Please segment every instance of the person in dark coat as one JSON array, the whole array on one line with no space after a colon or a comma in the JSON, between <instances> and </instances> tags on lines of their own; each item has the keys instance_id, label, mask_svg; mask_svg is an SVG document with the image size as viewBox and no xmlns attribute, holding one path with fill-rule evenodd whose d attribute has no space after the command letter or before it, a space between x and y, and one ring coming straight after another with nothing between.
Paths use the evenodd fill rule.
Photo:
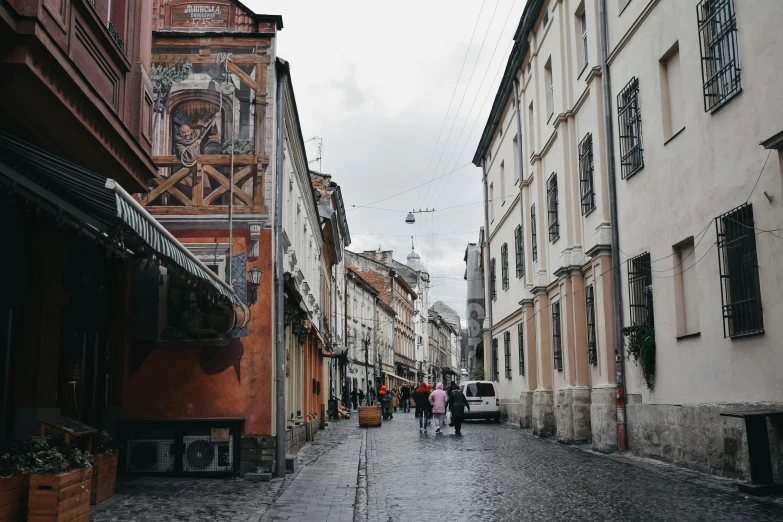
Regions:
<instances>
[{"instance_id":1,"label":"person in dark coat","mask_svg":"<svg viewBox=\"0 0 783 522\"><path fill-rule=\"evenodd\" d=\"M447 393L450 397L451 392L458 388L458 387L455 382L455 381L452 380L447 390Z\"/></svg>"},{"instance_id":2,"label":"person in dark coat","mask_svg":"<svg viewBox=\"0 0 783 522\"><path fill-rule=\"evenodd\" d=\"M352 392L351 393L351 399L353 407L353 410L357 410L358 406L358 393L357 389L354 388Z\"/></svg>"},{"instance_id":3,"label":"person in dark coat","mask_svg":"<svg viewBox=\"0 0 783 522\"><path fill-rule=\"evenodd\" d=\"M415 417L419 418L420 432L425 430L429 422L429 407L430 409L429 398L430 392L427 386L423 381L418 386L414 393L414 399L416 404Z\"/></svg>"},{"instance_id":4,"label":"person in dark coat","mask_svg":"<svg viewBox=\"0 0 783 522\"><path fill-rule=\"evenodd\" d=\"M380 388L378 397L381 404L382 410L383 419L388 420L393 418L391 410L391 394L384 385Z\"/></svg>"},{"instance_id":5,"label":"person in dark coat","mask_svg":"<svg viewBox=\"0 0 783 522\"><path fill-rule=\"evenodd\" d=\"M452 425L454 426L456 435L461 435L461 427L464 417L465 408L470 411L469 403L461 390L458 388L453 390L449 396L449 407L451 414Z\"/></svg>"},{"instance_id":6,"label":"person in dark coat","mask_svg":"<svg viewBox=\"0 0 783 522\"><path fill-rule=\"evenodd\" d=\"M405 384L401 387L400 398L402 402L401 407L402 405L402 411L406 413L409 412L410 402L410 388Z\"/></svg>"}]
</instances>

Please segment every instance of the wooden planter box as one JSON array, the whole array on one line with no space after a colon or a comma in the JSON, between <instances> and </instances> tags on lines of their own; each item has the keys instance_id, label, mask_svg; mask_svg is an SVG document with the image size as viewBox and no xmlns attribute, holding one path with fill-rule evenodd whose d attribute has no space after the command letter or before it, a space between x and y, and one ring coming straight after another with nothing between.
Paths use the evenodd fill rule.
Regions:
<instances>
[{"instance_id":1,"label":"wooden planter box","mask_svg":"<svg viewBox=\"0 0 783 522\"><path fill-rule=\"evenodd\" d=\"M0 522L21 522L26 521L28 497L30 478L29 474L23 474L5 478L0 480Z\"/></svg>"},{"instance_id":2,"label":"wooden planter box","mask_svg":"<svg viewBox=\"0 0 783 522\"><path fill-rule=\"evenodd\" d=\"M382 421L381 416L381 410L380 406L359 406L359 425L362 427L374 427L381 426Z\"/></svg>"},{"instance_id":3,"label":"wooden planter box","mask_svg":"<svg viewBox=\"0 0 783 522\"><path fill-rule=\"evenodd\" d=\"M97 454L93 456L93 463L91 485L91 493L90 504L95 505L112 496L115 491L118 458L119 452L115 451L111 453Z\"/></svg>"},{"instance_id":4,"label":"wooden planter box","mask_svg":"<svg viewBox=\"0 0 783 522\"><path fill-rule=\"evenodd\" d=\"M70 472L53 475L31 475L30 480L30 485L27 522L88 522L90 510L91 469L78 469Z\"/></svg>"}]
</instances>

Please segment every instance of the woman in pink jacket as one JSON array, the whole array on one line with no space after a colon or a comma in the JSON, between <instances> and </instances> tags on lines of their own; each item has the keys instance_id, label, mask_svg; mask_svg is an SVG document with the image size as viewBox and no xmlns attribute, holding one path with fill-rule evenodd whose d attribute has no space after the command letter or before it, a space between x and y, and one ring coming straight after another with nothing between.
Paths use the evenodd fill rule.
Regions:
<instances>
[{"instance_id":1,"label":"woman in pink jacket","mask_svg":"<svg viewBox=\"0 0 783 522\"><path fill-rule=\"evenodd\" d=\"M448 401L448 397L443 388L443 383L438 383L435 391L432 392L429 397L429 401L432 406L433 415L436 427L435 432L440 434Z\"/></svg>"}]
</instances>

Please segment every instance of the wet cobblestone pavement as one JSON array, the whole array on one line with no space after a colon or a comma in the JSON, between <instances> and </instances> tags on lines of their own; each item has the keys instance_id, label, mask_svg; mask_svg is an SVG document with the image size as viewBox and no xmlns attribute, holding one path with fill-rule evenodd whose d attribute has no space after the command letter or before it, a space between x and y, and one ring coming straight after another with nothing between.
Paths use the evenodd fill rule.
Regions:
<instances>
[{"instance_id":1,"label":"wet cobblestone pavement","mask_svg":"<svg viewBox=\"0 0 783 522\"><path fill-rule=\"evenodd\" d=\"M398 414L380 428L361 430L355 420L334 423L299 453L296 474L270 482L246 482L241 480L141 479L118 486L118 495L93 509L91 521L274 521L278 520L325 521L407 521L411 520L486 521L763 521L783 521L783 499L752 499L738 493L731 482L640 459L599 455L537 438L513 426L474 422L463 425L463 437L456 437L448 427L443 435L420 434L412 414Z\"/></svg>"}]
</instances>

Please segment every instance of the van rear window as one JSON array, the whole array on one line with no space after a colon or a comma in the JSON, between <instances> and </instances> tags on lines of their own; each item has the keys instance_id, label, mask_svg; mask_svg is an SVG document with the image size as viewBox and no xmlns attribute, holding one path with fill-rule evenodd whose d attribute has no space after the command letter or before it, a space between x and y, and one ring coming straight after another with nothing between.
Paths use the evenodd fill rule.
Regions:
<instances>
[{"instance_id":1,"label":"van rear window","mask_svg":"<svg viewBox=\"0 0 783 522\"><path fill-rule=\"evenodd\" d=\"M493 385L489 383L472 383L467 385L465 393L466 397L495 397L495 391Z\"/></svg>"}]
</instances>

